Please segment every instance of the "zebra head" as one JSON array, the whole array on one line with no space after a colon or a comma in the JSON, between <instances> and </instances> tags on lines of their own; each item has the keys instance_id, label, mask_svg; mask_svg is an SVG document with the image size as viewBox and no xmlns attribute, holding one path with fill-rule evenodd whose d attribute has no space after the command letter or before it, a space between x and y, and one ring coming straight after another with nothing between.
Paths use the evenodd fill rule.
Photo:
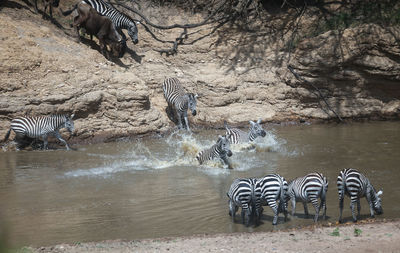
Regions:
<instances>
[{"instance_id":1,"label":"zebra head","mask_svg":"<svg viewBox=\"0 0 400 253\"><path fill-rule=\"evenodd\" d=\"M231 152L230 147L229 136L221 136L221 134L218 138L217 144L221 155L228 155L226 156L231 157L232 155L232 150Z\"/></svg>"},{"instance_id":2,"label":"zebra head","mask_svg":"<svg viewBox=\"0 0 400 253\"><path fill-rule=\"evenodd\" d=\"M136 25L133 21L132 23L134 25L131 25L128 29L128 34L131 38L133 43L136 44L138 43L138 30Z\"/></svg>"},{"instance_id":3,"label":"zebra head","mask_svg":"<svg viewBox=\"0 0 400 253\"><path fill-rule=\"evenodd\" d=\"M261 119L257 119L259 120L257 122L249 121L250 125L251 123L250 132L250 140L253 140L259 136L265 137L266 136L266 132L265 131L260 124L261 123Z\"/></svg>"},{"instance_id":4,"label":"zebra head","mask_svg":"<svg viewBox=\"0 0 400 253\"><path fill-rule=\"evenodd\" d=\"M196 107L197 103L197 99L198 95L196 94L190 93L186 94L188 95L188 107L191 111L193 116L195 116L197 114Z\"/></svg>"},{"instance_id":5,"label":"zebra head","mask_svg":"<svg viewBox=\"0 0 400 253\"><path fill-rule=\"evenodd\" d=\"M383 193L383 191L381 190L377 192L376 193L375 188L372 192L371 197L372 197L371 201L373 202L373 206L375 213L379 215L383 213L383 211L381 201L381 197L380 197Z\"/></svg>"},{"instance_id":6,"label":"zebra head","mask_svg":"<svg viewBox=\"0 0 400 253\"><path fill-rule=\"evenodd\" d=\"M65 122L64 127L71 133L73 133L74 129L74 123L72 119L73 119L74 115L73 113L71 116L65 116Z\"/></svg>"}]
</instances>

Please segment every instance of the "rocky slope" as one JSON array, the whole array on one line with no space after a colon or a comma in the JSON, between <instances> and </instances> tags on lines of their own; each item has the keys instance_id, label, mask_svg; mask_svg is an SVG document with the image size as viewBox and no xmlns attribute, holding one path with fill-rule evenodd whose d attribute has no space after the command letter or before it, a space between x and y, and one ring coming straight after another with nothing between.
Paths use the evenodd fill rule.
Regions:
<instances>
[{"instance_id":1,"label":"rocky slope","mask_svg":"<svg viewBox=\"0 0 400 253\"><path fill-rule=\"evenodd\" d=\"M180 46L178 55L172 56L161 55L152 49L168 47L155 41L143 27L139 26L139 45L128 44L130 49L123 58L110 62L101 55L96 44L88 42L78 44L75 40L73 31L67 26L71 19L55 15L55 19L62 28L34 13L33 7L26 2L13 0L5 2L0 10L0 118L0 136L4 136L13 117L24 115L47 115L53 113L75 113L76 136L72 142L97 140L102 141L123 137L166 131L174 126L165 113L166 102L163 97L161 83L167 77L177 76L185 85L186 89L199 94L198 116L189 118L193 126L222 127L223 119L234 125L247 125L246 121L260 118L265 122L336 119L335 115L328 107L315 88L323 95L330 106L341 118L371 118L398 119L400 112L400 27L383 28L376 25L365 25L349 29L340 34L328 32L298 44L290 56L281 48L284 41L272 40L269 33L261 32L246 34L228 29L209 35L210 27L204 27L198 30L194 37L206 36L194 44ZM155 7L145 10L155 22L166 24L201 21L201 16L161 7ZM174 38L174 31L154 31L163 39ZM306 81L299 81L287 68L289 63ZM62 2L60 7L65 9L71 6L71 2Z\"/></svg>"}]
</instances>

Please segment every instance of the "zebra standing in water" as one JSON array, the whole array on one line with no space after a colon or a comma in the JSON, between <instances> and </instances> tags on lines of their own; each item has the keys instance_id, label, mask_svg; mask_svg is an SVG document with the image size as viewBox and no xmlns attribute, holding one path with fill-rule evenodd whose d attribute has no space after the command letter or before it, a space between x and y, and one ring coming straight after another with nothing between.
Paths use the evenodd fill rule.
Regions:
<instances>
[{"instance_id":1,"label":"zebra standing in water","mask_svg":"<svg viewBox=\"0 0 400 253\"><path fill-rule=\"evenodd\" d=\"M196 110L196 106L197 102L196 99L198 96L192 93L186 93L180 82L177 78L166 78L163 83L163 88L164 96L168 104L168 107L173 109L174 112L177 117L179 128L182 128L182 118L184 119L187 130L190 131L188 119L187 110L190 109L194 117L197 113Z\"/></svg>"},{"instance_id":2,"label":"zebra standing in water","mask_svg":"<svg viewBox=\"0 0 400 253\"><path fill-rule=\"evenodd\" d=\"M288 184L286 180L281 175L275 174L270 174L264 177L257 180L256 189L256 194L260 194L260 200L262 205L267 205L271 207L274 213L274 216L272 224L275 225L277 224L279 212L283 212L285 216L285 222L287 218L287 206L286 193L288 188ZM255 212L262 214L262 209ZM279 204L276 202L279 201Z\"/></svg>"},{"instance_id":3,"label":"zebra standing in water","mask_svg":"<svg viewBox=\"0 0 400 253\"><path fill-rule=\"evenodd\" d=\"M227 164L229 169L232 169L232 166L228 158L232 156L232 153L230 149L230 144L228 138L225 136L219 136L216 144L214 144L211 148L201 151L195 158L199 161L200 165L209 160L211 160L215 158L219 158L226 164Z\"/></svg>"},{"instance_id":4,"label":"zebra standing in water","mask_svg":"<svg viewBox=\"0 0 400 253\"><path fill-rule=\"evenodd\" d=\"M380 195L384 194L381 190L377 192L367 177L355 169L350 168L346 168L341 171L339 175L337 180L337 184L339 196L339 203L340 211L339 222L342 222L342 216L344 195L346 194L350 197L351 201L350 205L352 213L353 221L355 222L357 221L357 217L355 213L355 205L357 202L357 207L358 215L360 215L361 206L360 203L360 198L365 196L367 200L370 207L370 211L371 217L374 217L374 213L378 214L382 214L383 212Z\"/></svg>"},{"instance_id":5,"label":"zebra standing in water","mask_svg":"<svg viewBox=\"0 0 400 253\"><path fill-rule=\"evenodd\" d=\"M230 142L233 144L245 143L250 141L250 142L254 141L258 136L266 137L266 133L265 131L260 124L261 123L261 119L257 119L259 120L257 122L249 121L250 125L250 129L249 132L245 132L239 129L235 128L230 128L225 120L224 125L226 129L226 133L227 137L229 134L230 138Z\"/></svg>"},{"instance_id":6,"label":"zebra standing in water","mask_svg":"<svg viewBox=\"0 0 400 253\"><path fill-rule=\"evenodd\" d=\"M59 141L63 142L66 146L67 150L71 150L70 149L67 143L61 136L58 130L65 127L71 134L74 130L74 125L73 121L74 113L70 116L64 115L55 115L39 117L19 117L12 120L10 129L8 131L3 141L7 141L9 137L12 129L15 132L17 140L26 136L32 138L37 139L42 138L44 142L44 149L47 149L48 141L47 139L49 135L54 135Z\"/></svg>"},{"instance_id":7,"label":"zebra standing in water","mask_svg":"<svg viewBox=\"0 0 400 253\"><path fill-rule=\"evenodd\" d=\"M138 43L138 30L136 25L134 21L128 16L122 13L116 9L111 5L102 0L82 0L86 3L93 7L96 11L102 15L110 18L114 24L116 29L121 35L125 44L124 46L126 47L126 37L122 31L122 29L128 29L128 34L131 38L133 43L136 44Z\"/></svg>"},{"instance_id":8,"label":"zebra standing in water","mask_svg":"<svg viewBox=\"0 0 400 253\"><path fill-rule=\"evenodd\" d=\"M249 225L253 209L255 209L257 218L256 223L260 219L258 218L260 214L258 213L261 209L260 204L260 196L257 196L256 191L256 185L257 179L253 178L245 178L241 179L235 179L230 188L227 194L229 201L229 214L232 218L233 223L235 219L235 215L237 211L239 206L242 208L241 217L242 215L242 222L247 226Z\"/></svg>"},{"instance_id":9,"label":"zebra standing in water","mask_svg":"<svg viewBox=\"0 0 400 253\"><path fill-rule=\"evenodd\" d=\"M326 195L328 187L328 182L326 177L319 173L310 173L303 177L297 178L290 182L288 188L287 197L291 199L292 207L292 216L294 216L297 201L301 201L304 206L304 211L307 216L308 213L307 203L311 202L315 209L314 223L318 221L319 212L322 206L323 210L323 220L326 216ZM318 204L318 198L322 199L319 206Z\"/></svg>"}]
</instances>

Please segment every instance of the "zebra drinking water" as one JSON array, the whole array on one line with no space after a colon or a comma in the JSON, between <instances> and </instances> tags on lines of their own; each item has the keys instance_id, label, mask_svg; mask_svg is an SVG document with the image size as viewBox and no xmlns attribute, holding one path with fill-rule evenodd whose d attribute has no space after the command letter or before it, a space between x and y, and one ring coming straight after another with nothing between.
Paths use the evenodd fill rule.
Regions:
<instances>
[{"instance_id":1,"label":"zebra drinking water","mask_svg":"<svg viewBox=\"0 0 400 253\"><path fill-rule=\"evenodd\" d=\"M323 220L326 216L326 194L328 187L328 182L326 177L319 173L310 173L303 177L300 177L295 179L289 183L287 195L291 200L292 206L292 216L294 216L297 201L301 201L304 206L304 211L307 216L308 213L307 203L311 202L315 209L314 223L318 221L319 212L322 206L323 210ZM322 199L319 206L318 204L318 198Z\"/></svg>"},{"instance_id":2,"label":"zebra drinking water","mask_svg":"<svg viewBox=\"0 0 400 253\"><path fill-rule=\"evenodd\" d=\"M350 168L346 168L341 171L337 179L337 184L339 196L339 205L340 211L339 222L342 222L342 216L344 195L346 194L350 197L351 201L350 205L352 213L353 221L355 222L357 221L357 217L355 213L355 205L357 202L357 207L358 215L360 215L361 206L360 203L360 198L366 197L368 203L370 207L370 211L371 217L374 217L374 213L378 214L382 214L383 212L380 195L384 194L381 190L377 192L367 177L355 169Z\"/></svg>"},{"instance_id":3,"label":"zebra drinking water","mask_svg":"<svg viewBox=\"0 0 400 253\"><path fill-rule=\"evenodd\" d=\"M284 177L274 173L275 174L270 174L258 179L256 185L256 193L260 191L260 200L262 205L267 205L271 207L274 213L274 216L272 224L275 225L277 224L279 212L283 212L285 216L285 221L287 218L287 204L286 193L288 188L288 184ZM257 211L262 214L262 209L261 211ZM276 202L279 201L279 204Z\"/></svg>"},{"instance_id":4,"label":"zebra drinking water","mask_svg":"<svg viewBox=\"0 0 400 253\"><path fill-rule=\"evenodd\" d=\"M261 119L257 119L259 120L257 122L249 121L250 125L250 129L249 132L246 132L236 128L230 128L225 120L224 125L226 129L226 133L227 137L229 134L230 138L231 139L229 139L232 144L236 144L250 142L254 141L258 136L266 137L266 133L265 131L260 124L261 123Z\"/></svg>"},{"instance_id":5,"label":"zebra drinking water","mask_svg":"<svg viewBox=\"0 0 400 253\"><path fill-rule=\"evenodd\" d=\"M194 117L197 114L196 107L197 102L196 99L198 96L192 93L186 93L180 82L177 78L166 78L163 83L163 88L164 96L168 104L168 107L172 109L177 117L179 128L182 128L182 118L184 119L187 131L190 131L187 113L187 110L190 109Z\"/></svg>"},{"instance_id":6,"label":"zebra drinking water","mask_svg":"<svg viewBox=\"0 0 400 253\"><path fill-rule=\"evenodd\" d=\"M233 223L234 222L236 213L239 207L243 208L241 212L242 221L247 227L250 222L251 216L253 209L255 209L257 218L256 223L259 219L259 215L258 211L261 210L260 203L260 196L256 194L256 184L257 180L254 178L244 178L240 179L235 179L231 185L227 195L229 199L229 214L232 218Z\"/></svg>"},{"instance_id":7,"label":"zebra drinking water","mask_svg":"<svg viewBox=\"0 0 400 253\"><path fill-rule=\"evenodd\" d=\"M102 0L82 0L86 3L92 6L96 11L102 15L110 18L114 24L117 30L121 35L123 37L123 41L126 41L126 37L122 31L122 29L128 29L128 34L131 38L133 43L136 44L138 43L138 30L136 25L134 21L128 16L122 13L116 9L111 5Z\"/></svg>"},{"instance_id":8,"label":"zebra drinking water","mask_svg":"<svg viewBox=\"0 0 400 253\"><path fill-rule=\"evenodd\" d=\"M7 141L9 137L12 129L15 132L17 143L19 138L28 137L36 139L42 138L44 142L44 149L47 149L48 142L47 139L49 135L54 135L59 141L63 142L66 146L67 150L71 150L70 149L67 143L61 136L58 129L65 128L71 133L74 131L74 125L73 121L74 113L70 116L66 115L56 115L37 117L19 117L12 120L10 129L8 131L3 141Z\"/></svg>"},{"instance_id":9,"label":"zebra drinking water","mask_svg":"<svg viewBox=\"0 0 400 253\"><path fill-rule=\"evenodd\" d=\"M217 142L211 148L201 151L195 158L199 161L200 165L209 160L211 160L215 158L219 158L226 164L227 164L229 169L232 169L232 166L228 158L232 156L232 153L230 149L230 144L227 136L219 136Z\"/></svg>"}]
</instances>

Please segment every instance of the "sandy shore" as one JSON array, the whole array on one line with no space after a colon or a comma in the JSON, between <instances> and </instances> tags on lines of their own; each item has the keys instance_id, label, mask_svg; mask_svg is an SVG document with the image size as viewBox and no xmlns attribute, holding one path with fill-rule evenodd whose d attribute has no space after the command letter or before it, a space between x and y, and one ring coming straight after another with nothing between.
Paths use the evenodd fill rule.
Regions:
<instances>
[{"instance_id":1,"label":"sandy shore","mask_svg":"<svg viewBox=\"0 0 400 253\"><path fill-rule=\"evenodd\" d=\"M242 233L211 235L203 235L187 237L152 239L128 241L110 241L87 243L82 243L74 245L62 244L50 247L32 248L28 249L34 252L69 252L73 253L90 252L197 252L336 252L400 252L400 220L393 220L391 221L369 221L364 223L324 226L314 226L286 231L255 233Z\"/></svg>"}]
</instances>

